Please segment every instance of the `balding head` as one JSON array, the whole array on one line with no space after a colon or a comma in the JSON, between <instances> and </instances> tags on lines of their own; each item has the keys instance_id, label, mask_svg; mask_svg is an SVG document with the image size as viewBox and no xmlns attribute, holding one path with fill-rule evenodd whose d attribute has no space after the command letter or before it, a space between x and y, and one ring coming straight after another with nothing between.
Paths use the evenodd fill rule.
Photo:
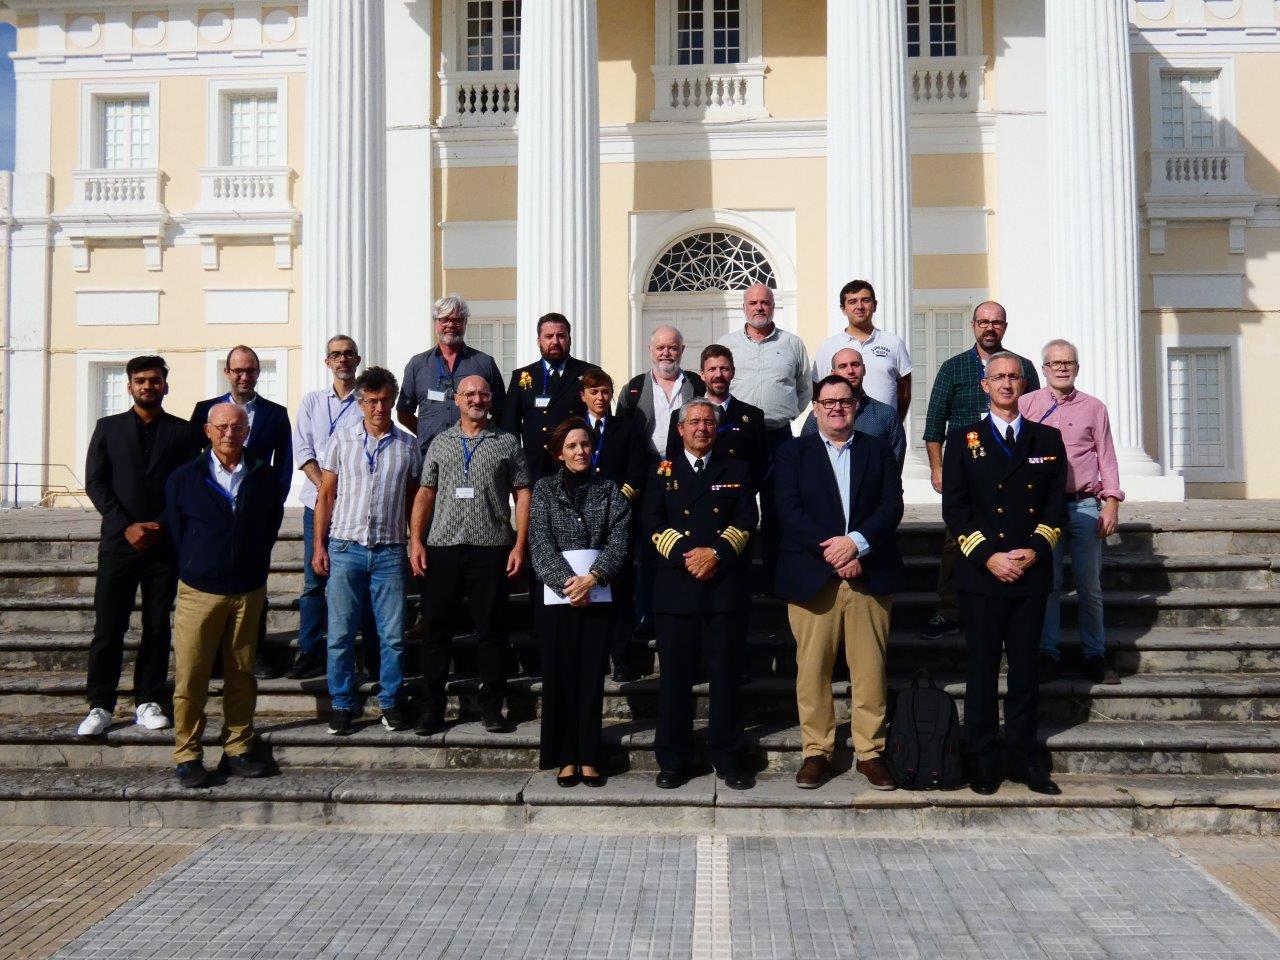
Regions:
<instances>
[{"instance_id":1,"label":"balding head","mask_svg":"<svg viewBox=\"0 0 1280 960\"><path fill-rule=\"evenodd\" d=\"M218 459L228 466L232 466L239 462L249 434L249 426L248 413L241 407L229 401L213 405L210 409L204 429L207 438Z\"/></svg>"},{"instance_id":2,"label":"balding head","mask_svg":"<svg viewBox=\"0 0 1280 960\"><path fill-rule=\"evenodd\" d=\"M744 291L743 302L743 313L746 323L756 330L766 330L772 326L775 304L773 291L766 285L762 283L754 283Z\"/></svg>"},{"instance_id":3,"label":"balding head","mask_svg":"<svg viewBox=\"0 0 1280 960\"><path fill-rule=\"evenodd\" d=\"M671 381L678 376L684 349L684 337L678 329L669 325L662 325L655 329L650 338L649 349L654 375L664 380Z\"/></svg>"},{"instance_id":4,"label":"balding head","mask_svg":"<svg viewBox=\"0 0 1280 960\"><path fill-rule=\"evenodd\" d=\"M832 359L831 373L840 376L849 382L856 394L860 393L865 375L865 367L862 355L857 349L846 347L836 352Z\"/></svg>"},{"instance_id":5,"label":"balding head","mask_svg":"<svg viewBox=\"0 0 1280 960\"><path fill-rule=\"evenodd\" d=\"M490 386L484 377L477 375L470 375L463 378L456 388L455 401L464 420L481 427L487 424L489 413L492 406L492 394Z\"/></svg>"},{"instance_id":6,"label":"balding head","mask_svg":"<svg viewBox=\"0 0 1280 960\"><path fill-rule=\"evenodd\" d=\"M984 301L975 308L972 323L976 343L987 355L1000 351L1007 326L1007 315L1004 307L996 301Z\"/></svg>"}]
</instances>

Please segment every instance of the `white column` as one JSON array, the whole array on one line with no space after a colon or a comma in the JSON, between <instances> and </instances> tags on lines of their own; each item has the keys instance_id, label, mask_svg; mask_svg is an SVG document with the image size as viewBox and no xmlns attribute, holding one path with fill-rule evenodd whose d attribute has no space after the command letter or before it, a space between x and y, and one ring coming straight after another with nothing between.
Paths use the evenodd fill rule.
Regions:
<instances>
[{"instance_id":1,"label":"white column","mask_svg":"<svg viewBox=\"0 0 1280 960\"><path fill-rule=\"evenodd\" d=\"M905 4L892 0L827 3L827 289L823 291L824 303L830 303L829 333L844 328L846 321L834 306L836 293L851 278L865 279L875 286L879 303L876 324L906 339L911 315L912 267L910 236L911 186L906 80Z\"/></svg>"},{"instance_id":2,"label":"white column","mask_svg":"<svg viewBox=\"0 0 1280 960\"><path fill-rule=\"evenodd\" d=\"M312 0L308 7L309 33L306 102L306 139L303 226L303 390L318 389L328 378L321 361L326 339L342 331L356 337L367 365L385 364L386 220L384 0Z\"/></svg>"},{"instance_id":3,"label":"white column","mask_svg":"<svg viewBox=\"0 0 1280 960\"><path fill-rule=\"evenodd\" d=\"M518 133L517 265L517 362L523 364L536 359L536 321L540 315L553 311L565 314L573 324L573 355L595 362L599 360L599 128L596 0L541 0L523 5Z\"/></svg>"},{"instance_id":4,"label":"white column","mask_svg":"<svg viewBox=\"0 0 1280 960\"><path fill-rule=\"evenodd\" d=\"M1109 0L1047 0L1048 98L1051 187L1051 303L1054 328L1080 348L1080 387L1106 402L1119 459L1122 486L1143 498L1181 498L1181 480L1161 477L1162 469L1143 449L1144 418L1139 360L1140 332L1135 138L1126 5Z\"/></svg>"}]
</instances>

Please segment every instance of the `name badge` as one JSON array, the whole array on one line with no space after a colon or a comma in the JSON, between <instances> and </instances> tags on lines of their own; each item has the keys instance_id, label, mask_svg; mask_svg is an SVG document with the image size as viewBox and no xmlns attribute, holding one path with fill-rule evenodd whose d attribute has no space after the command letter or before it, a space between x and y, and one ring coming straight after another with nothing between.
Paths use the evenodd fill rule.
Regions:
<instances>
[{"instance_id":1,"label":"name badge","mask_svg":"<svg viewBox=\"0 0 1280 960\"><path fill-rule=\"evenodd\" d=\"M543 396L535 397L535 406L538 408L545 408L549 406L550 401L550 397Z\"/></svg>"},{"instance_id":2,"label":"name badge","mask_svg":"<svg viewBox=\"0 0 1280 960\"><path fill-rule=\"evenodd\" d=\"M455 498L460 500L467 499L474 499L475 495L475 491L473 487L457 487L455 493Z\"/></svg>"},{"instance_id":3,"label":"name badge","mask_svg":"<svg viewBox=\"0 0 1280 960\"><path fill-rule=\"evenodd\" d=\"M428 401L443 402L446 400L446 395L444 391L440 390L432 390L428 389L427 396Z\"/></svg>"}]
</instances>

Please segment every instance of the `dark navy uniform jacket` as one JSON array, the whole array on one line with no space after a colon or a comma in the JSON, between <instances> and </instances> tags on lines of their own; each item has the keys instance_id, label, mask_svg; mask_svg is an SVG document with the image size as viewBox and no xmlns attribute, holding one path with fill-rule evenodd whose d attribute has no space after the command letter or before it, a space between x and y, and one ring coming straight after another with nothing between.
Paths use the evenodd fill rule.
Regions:
<instances>
[{"instance_id":1,"label":"dark navy uniform jacket","mask_svg":"<svg viewBox=\"0 0 1280 960\"><path fill-rule=\"evenodd\" d=\"M752 479L758 490L763 482L768 463L767 439L763 411L759 408L731 396L722 413L713 450L713 455L730 457L747 462L751 469ZM667 444L667 451L680 451L683 445L677 431L680 410L674 410L671 415Z\"/></svg>"},{"instance_id":2,"label":"dark navy uniform jacket","mask_svg":"<svg viewBox=\"0 0 1280 960\"><path fill-rule=\"evenodd\" d=\"M499 424L502 429L515 435L520 439L533 480L556 472L546 452L546 446L551 434L560 423L573 416L586 417L586 408L580 396L582 374L595 366L568 356L563 362L563 370L559 386L552 387L542 359L513 371L506 393Z\"/></svg>"}]
</instances>

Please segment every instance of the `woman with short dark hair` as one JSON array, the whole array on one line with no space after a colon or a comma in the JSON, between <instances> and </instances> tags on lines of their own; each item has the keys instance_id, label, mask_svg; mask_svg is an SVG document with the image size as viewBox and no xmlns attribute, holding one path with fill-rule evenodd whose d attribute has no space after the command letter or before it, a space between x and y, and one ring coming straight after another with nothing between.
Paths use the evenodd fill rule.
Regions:
<instances>
[{"instance_id":1,"label":"woman with short dark hair","mask_svg":"<svg viewBox=\"0 0 1280 960\"><path fill-rule=\"evenodd\" d=\"M544 604L540 607L539 628L543 666L540 767L558 768L557 783L568 788L579 782L595 787L605 783L599 769L604 677L612 629L613 605L607 589L627 558L630 505L611 481L592 475L592 433L583 418L573 417L560 424L550 436L547 453L560 466L555 474L540 479L534 487L530 526L530 557L538 581L545 585Z\"/></svg>"}]
</instances>

